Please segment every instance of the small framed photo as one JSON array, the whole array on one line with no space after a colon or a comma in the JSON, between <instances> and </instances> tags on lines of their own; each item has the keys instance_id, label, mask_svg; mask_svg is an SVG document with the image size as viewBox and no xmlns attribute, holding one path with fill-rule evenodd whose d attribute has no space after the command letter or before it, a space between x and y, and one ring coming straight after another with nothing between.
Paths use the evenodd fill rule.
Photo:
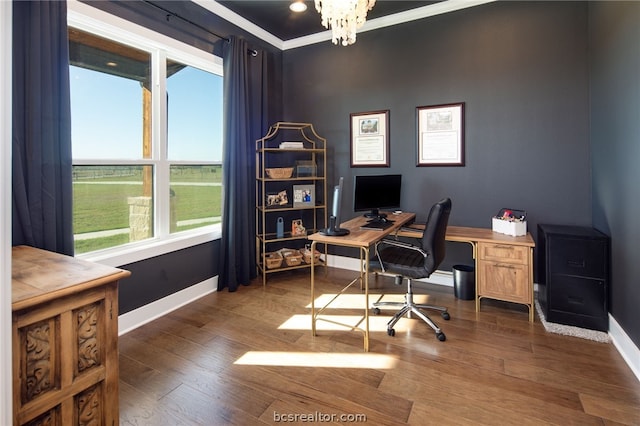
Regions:
<instances>
[{"instance_id":1,"label":"small framed photo","mask_svg":"<svg viewBox=\"0 0 640 426\"><path fill-rule=\"evenodd\" d=\"M273 193L268 193L266 196L266 206L272 208L285 206L289 203L287 191L283 189L282 191Z\"/></svg>"},{"instance_id":2,"label":"small framed photo","mask_svg":"<svg viewBox=\"0 0 640 426\"><path fill-rule=\"evenodd\" d=\"M306 228L304 227L302 219L296 219L292 221L292 225L291 232L292 236L299 236L306 235L307 233Z\"/></svg>"},{"instance_id":3,"label":"small framed photo","mask_svg":"<svg viewBox=\"0 0 640 426\"><path fill-rule=\"evenodd\" d=\"M389 154L389 110L362 113L354 113L350 114L351 145L351 167L390 167Z\"/></svg>"},{"instance_id":4,"label":"small framed photo","mask_svg":"<svg viewBox=\"0 0 640 426\"><path fill-rule=\"evenodd\" d=\"M315 185L293 185L293 207L298 208L311 207L316 205L315 197Z\"/></svg>"},{"instance_id":5,"label":"small framed photo","mask_svg":"<svg viewBox=\"0 0 640 426\"><path fill-rule=\"evenodd\" d=\"M465 166L464 112L464 103L417 107L417 166Z\"/></svg>"}]
</instances>

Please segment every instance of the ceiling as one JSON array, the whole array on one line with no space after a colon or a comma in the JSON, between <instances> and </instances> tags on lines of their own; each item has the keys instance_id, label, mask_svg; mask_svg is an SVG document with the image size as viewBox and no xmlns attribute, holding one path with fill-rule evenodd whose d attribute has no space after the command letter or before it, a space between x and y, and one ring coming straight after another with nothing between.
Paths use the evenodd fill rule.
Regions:
<instances>
[{"instance_id":1,"label":"ceiling","mask_svg":"<svg viewBox=\"0 0 640 426\"><path fill-rule=\"evenodd\" d=\"M259 1L239 0L231 1L217 0L217 3L237 14L281 40L286 41L305 36L326 31L321 24L321 18L315 7L315 1L304 1L307 5L307 11L300 13L295 13L289 10L291 0L269 1ZM372 10L367 13L367 21L374 19L429 5L440 1L425 1L377 0Z\"/></svg>"}]
</instances>

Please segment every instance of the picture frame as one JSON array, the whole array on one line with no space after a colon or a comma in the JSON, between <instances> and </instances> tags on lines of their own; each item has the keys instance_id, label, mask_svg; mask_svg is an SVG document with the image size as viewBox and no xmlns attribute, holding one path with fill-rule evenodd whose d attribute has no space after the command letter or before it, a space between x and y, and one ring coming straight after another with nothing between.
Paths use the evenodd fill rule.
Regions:
<instances>
[{"instance_id":1,"label":"picture frame","mask_svg":"<svg viewBox=\"0 0 640 426\"><path fill-rule=\"evenodd\" d=\"M289 202L288 198L288 194L286 190L282 190L278 192L271 192L266 194L265 205L268 208L276 208L286 206Z\"/></svg>"},{"instance_id":2,"label":"picture frame","mask_svg":"<svg viewBox=\"0 0 640 426\"><path fill-rule=\"evenodd\" d=\"M465 166L464 102L430 106L421 106L416 108L417 120L417 166Z\"/></svg>"},{"instance_id":3,"label":"picture frame","mask_svg":"<svg viewBox=\"0 0 640 426\"><path fill-rule=\"evenodd\" d=\"M390 149L389 132L389 110L372 111L372 112L350 113L350 125L351 143L350 147L351 163L351 167L390 167L389 153Z\"/></svg>"},{"instance_id":4,"label":"picture frame","mask_svg":"<svg viewBox=\"0 0 640 426\"><path fill-rule=\"evenodd\" d=\"M307 235L307 232L302 219L294 219L296 220L292 220L291 235L294 236L300 236Z\"/></svg>"},{"instance_id":5,"label":"picture frame","mask_svg":"<svg viewBox=\"0 0 640 426\"><path fill-rule=\"evenodd\" d=\"M312 207L316 205L315 185L293 185L293 207L296 208Z\"/></svg>"}]
</instances>

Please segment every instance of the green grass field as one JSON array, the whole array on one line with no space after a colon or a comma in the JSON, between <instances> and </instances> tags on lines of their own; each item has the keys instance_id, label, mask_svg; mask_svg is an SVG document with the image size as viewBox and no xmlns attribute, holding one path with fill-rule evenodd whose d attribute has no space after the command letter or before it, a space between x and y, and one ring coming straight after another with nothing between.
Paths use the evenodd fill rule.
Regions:
<instances>
[{"instance_id":1,"label":"green grass field","mask_svg":"<svg viewBox=\"0 0 640 426\"><path fill-rule=\"evenodd\" d=\"M100 173L100 169L94 166L83 166L74 177L73 193L74 235L100 231L129 228L129 197L143 196L142 173L141 167L135 169L125 176L117 176ZM173 194L170 200L175 213L174 220L178 222L177 231L181 231L215 223L210 221L202 223L188 223L181 225L180 222L201 219L214 218L218 221L221 214L221 186L217 185L221 179L221 170L211 170L211 166L190 166L172 170L171 182L176 184L171 186ZM129 233L79 240L75 244L75 253L82 253L123 244L129 242ZM202 187L202 183L210 184Z\"/></svg>"}]
</instances>

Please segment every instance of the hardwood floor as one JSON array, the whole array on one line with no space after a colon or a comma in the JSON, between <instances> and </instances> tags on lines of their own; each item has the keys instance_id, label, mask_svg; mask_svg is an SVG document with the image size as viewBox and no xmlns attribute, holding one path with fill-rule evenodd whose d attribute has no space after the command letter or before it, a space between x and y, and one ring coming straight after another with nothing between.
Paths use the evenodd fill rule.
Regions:
<instances>
[{"instance_id":1,"label":"hardwood floor","mask_svg":"<svg viewBox=\"0 0 640 426\"><path fill-rule=\"evenodd\" d=\"M447 341L439 342L429 327L417 319L402 319L396 326L396 337L387 336L385 324L392 312L371 317L370 353L363 353L362 332L336 329L330 323L318 322L318 336L311 335L309 274L302 271L271 274L264 290L259 280L233 293L218 291L120 337L120 420L122 425L258 425L292 421L339 424L364 422L377 425L501 425L577 424L582 425L640 425L640 384L613 345L547 333L538 320L532 325L523 306L483 300L481 312L476 314L474 302L454 299L452 288L428 284L415 284L416 300L448 306L452 320L444 321L436 312L431 315L447 335ZM334 294L353 276L353 272L329 268L328 273L316 273L318 294ZM328 314L359 318L364 297L356 290L338 300ZM372 278L372 301L380 294L401 299L405 286L395 287L389 277Z\"/></svg>"}]
</instances>

